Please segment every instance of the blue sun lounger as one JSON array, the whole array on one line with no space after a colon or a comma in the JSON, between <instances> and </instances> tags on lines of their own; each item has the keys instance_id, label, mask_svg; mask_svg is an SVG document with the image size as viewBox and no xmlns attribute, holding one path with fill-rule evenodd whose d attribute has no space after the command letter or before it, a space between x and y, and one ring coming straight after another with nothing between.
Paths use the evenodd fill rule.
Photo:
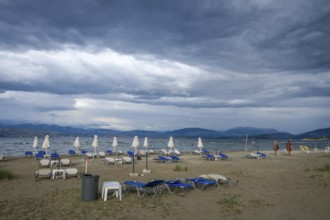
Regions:
<instances>
[{"instance_id":1,"label":"blue sun lounger","mask_svg":"<svg viewBox=\"0 0 330 220\"><path fill-rule=\"evenodd\" d=\"M148 192L153 192L155 197L160 190L159 189L159 185L165 181L163 180L153 180L147 183L144 183L136 181L125 181L123 184L124 191L128 191L130 187L131 188L135 188L137 191L139 197L143 197L144 195L150 193Z\"/></svg>"},{"instance_id":2,"label":"blue sun lounger","mask_svg":"<svg viewBox=\"0 0 330 220\"><path fill-rule=\"evenodd\" d=\"M187 189L189 189L193 187L193 185L189 183L185 183L178 179L174 180L164 181L163 184L169 192L169 193L173 194L174 193L173 190L176 191L179 189L181 189L183 191Z\"/></svg>"},{"instance_id":3,"label":"blue sun lounger","mask_svg":"<svg viewBox=\"0 0 330 220\"><path fill-rule=\"evenodd\" d=\"M31 156L32 157L33 156L33 152L31 151L26 151L25 154L25 156Z\"/></svg>"},{"instance_id":4,"label":"blue sun lounger","mask_svg":"<svg viewBox=\"0 0 330 220\"><path fill-rule=\"evenodd\" d=\"M219 153L219 156L221 160L228 160L229 159L229 155L228 157L227 155L223 153Z\"/></svg>"},{"instance_id":5,"label":"blue sun lounger","mask_svg":"<svg viewBox=\"0 0 330 220\"><path fill-rule=\"evenodd\" d=\"M211 154L207 154L206 153L205 158L209 160L214 160L214 161L218 159L217 156Z\"/></svg>"},{"instance_id":6,"label":"blue sun lounger","mask_svg":"<svg viewBox=\"0 0 330 220\"><path fill-rule=\"evenodd\" d=\"M169 157L171 158L172 162L179 162L183 160L179 157L175 155L170 155Z\"/></svg>"},{"instance_id":7,"label":"blue sun lounger","mask_svg":"<svg viewBox=\"0 0 330 220\"><path fill-rule=\"evenodd\" d=\"M159 155L159 156L155 158L155 160L160 162L163 163L170 162L173 160L168 157L163 156Z\"/></svg>"},{"instance_id":8,"label":"blue sun lounger","mask_svg":"<svg viewBox=\"0 0 330 220\"><path fill-rule=\"evenodd\" d=\"M109 149L107 151L106 149L106 154L111 155L113 154L113 151Z\"/></svg>"},{"instance_id":9,"label":"blue sun lounger","mask_svg":"<svg viewBox=\"0 0 330 220\"><path fill-rule=\"evenodd\" d=\"M217 186L217 182L214 180L207 179L200 177L196 177L198 178L186 178L185 181L192 184L195 190L196 189L197 191L198 186L201 186L201 190L205 189L206 187L211 186L215 187Z\"/></svg>"},{"instance_id":10,"label":"blue sun lounger","mask_svg":"<svg viewBox=\"0 0 330 220\"><path fill-rule=\"evenodd\" d=\"M69 150L69 155L76 155L76 152L73 150Z\"/></svg>"},{"instance_id":11,"label":"blue sun lounger","mask_svg":"<svg viewBox=\"0 0 330 220\"><path fill-rule=\"evenodd\" d=\"M266 154L259 152L257 152L257 156L258 155L260 156L258 157L265 158L268 156Z\"/></svg>"}]
</instances>

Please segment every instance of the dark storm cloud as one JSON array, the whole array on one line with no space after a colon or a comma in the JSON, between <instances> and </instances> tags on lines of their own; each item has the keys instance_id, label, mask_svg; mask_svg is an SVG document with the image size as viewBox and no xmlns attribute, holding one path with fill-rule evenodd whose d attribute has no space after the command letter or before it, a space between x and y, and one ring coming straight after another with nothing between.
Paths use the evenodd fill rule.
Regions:
<instances>
[{"instance_id":1,"label":"dark storm cloud","mask_svg":"<svg viewBox=\"0 0 330 220\"><path fill-rule=\"evenodd\" d=\"M251 126L264 123L263 127L276 126L285 128L288 114L292 121L290 129L295 130L311 125L317 128L327 125L329 105L330 63L330 4L324 0L294 0L290 1L256 0L241 1L237 0L185 0L156 1L152 0L70 0L45 1L41 0L0 0L0 106L2 110L0 120L19 120L65 124L107 125L125 129L138 128L169 129L184 125L221 129L217 119L225 125L241 126L244 122Z\"/></svg>"},{"instance_id":2,"label":"dark storm cloud","mask_svg":"<svg viewBox=\"0 0 330 220\"><path fill-rule=\"evenodd\" d=\"M53 49L65 44L89 45L93 44L98 49L109 47L125 53L145 53L202 66L230 68L237 71L256 72L269 69L284 70L301 69L329 69L329 56L330 10L328 1L292 1L288 2L274 1L267 4L261 4L257 1L249 1L242 5L239 1L153 1L149 0L137 1L54 1L49 2L35 0L31 1L3 1L0 11L1 29L1 48L38 48Z\"/></svg>"}]
</instances>

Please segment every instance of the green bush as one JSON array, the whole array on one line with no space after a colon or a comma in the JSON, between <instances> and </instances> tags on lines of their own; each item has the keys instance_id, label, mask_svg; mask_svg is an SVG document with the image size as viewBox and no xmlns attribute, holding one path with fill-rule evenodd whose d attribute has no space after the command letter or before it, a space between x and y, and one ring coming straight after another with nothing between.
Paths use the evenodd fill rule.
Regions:
<instances>
[{"instance_id":1,"label":"green bush","mask_svg":"<svg viewBox=\"0 0 330 220\"><path fill-rule=\"evenodd\" d=\"M328 164L326 164L326 165L320 168L316 168L316 170L324 172L330 172L330 165Z\"/></svg>"},{"instance_id":2,"label":"green bush","mask_svg":"<svg viewBox=\"0 0 330 220\"><path fill-rule=\"evenodd\" d=\"M12 174L12 172L5 170L0 170L0 180L4 180L7 179L9 180L14 178L14 174Z\"/></svg>"},{"instance_id":3,"label":"green bush","mask_svg":"<svg viewBox=\"0 0 330 220\"><path fill-rule=\"evenodd\" d=\"M176 165L176 168L175 166L174 171L179 172L184 171L188 171L188 167L185 167L183 169L180 165Z\"/></svg>"}]
</instances>

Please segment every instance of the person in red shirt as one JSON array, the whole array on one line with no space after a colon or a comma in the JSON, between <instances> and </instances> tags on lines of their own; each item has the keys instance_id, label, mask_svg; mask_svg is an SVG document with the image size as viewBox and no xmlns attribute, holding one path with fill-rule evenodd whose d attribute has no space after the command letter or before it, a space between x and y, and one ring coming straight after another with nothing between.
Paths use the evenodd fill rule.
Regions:
<instances>
[{"instance_id":1,"label":"person in red shirt","mask_svg":"<svg viewBox=\"0 0 330 220\"><path fill-rule=\"evenodd\" d=\"M291 155L292 148L292 144L289 139L288 142L286 144L286 148L289 154L290 157Z\"/></svg>"},{"instance_id":2,"label":"person in red shirt","mask_svg":"<svg viewBox=\"0 0 330 220\"><path fill-rule=\"evenodd\" d=\"M277 156L277 151L279 148L278 144L276 140L274 140L273 144L273 148L275 156Z\"/></svg>"}]
</instances>

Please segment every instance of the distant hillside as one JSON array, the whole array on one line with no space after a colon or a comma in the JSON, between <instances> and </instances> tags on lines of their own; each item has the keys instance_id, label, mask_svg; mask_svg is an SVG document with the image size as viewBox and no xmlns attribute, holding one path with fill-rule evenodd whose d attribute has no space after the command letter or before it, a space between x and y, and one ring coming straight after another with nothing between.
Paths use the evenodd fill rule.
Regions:
<instances>
[{"instance_id":1,"label":"distant hillside","mask_svg":"<svg viewBox=\"0 0 330 220\"><path fill-rule=\"evenodd\" d=\"M160 132L162 131L150 131L140 130L124 131L108 129L86 129L55 125L39 124L30 124L8 125L0 124L0 137L25 137L44 136L48 134L52 136L92 136L96 134L100 136L116 136L131 137L136 135L141 137L158 138L167 138L171 136L175 137L194 138L198 137L207 138L230 138L245 137L246 133L256 139L288 139L317 138L330 137L330 128L320 129L297 135L293 135L286 132L280 132L274 129L270 128L239 127L223 131L219 131L200 128L186 128L170 131Z\"/></svg>"},{"instance_id":2,"label":"distant hillside","mask_svg":"<svg viewBox=\"0 0 330 220\"><path fill-rule=\"evenodd\" d=\"M274 134L280 132L274 129L268 128L263 128L245 127L237 127L228 130L224 132L223 133L224 136L244 136L247 134L250 136L255 136L267 134Z\"/></svg>"},{"instance_id":3,"label":"distant hillside","mask_svg":"<svg viewBox=\"0 0 330 220\"><path fill-rule=\"evenodd\" d=\"M213 130L198 128L184 128L182 129L170 131L165 132L167 136L180 137L196 137L213 138L222 137L223 132Z\"/></svg>"},{"instance_id":4,"label":"distant hillside","mask_svg":"<svg viewBox=\"0 0 330 220\"><path fill-rule=\"evenodd\" d=\"M289 133L285 132L276 132L278 133L273 133L260 135L254 136L254 138L259 139L295 139L295 136Z\"/></svg>"},{"instance_id":5,"label":"distant hillside","mask_svg":"<svg viewBox=\"0 0 330 220\"><path fill-rule=\"evenodd\" d=\"M330 138L330 128L326 128L322 129L319 129L312 131L300 134L295 136L297 138Z\"/></svg>"}]
</instances>

